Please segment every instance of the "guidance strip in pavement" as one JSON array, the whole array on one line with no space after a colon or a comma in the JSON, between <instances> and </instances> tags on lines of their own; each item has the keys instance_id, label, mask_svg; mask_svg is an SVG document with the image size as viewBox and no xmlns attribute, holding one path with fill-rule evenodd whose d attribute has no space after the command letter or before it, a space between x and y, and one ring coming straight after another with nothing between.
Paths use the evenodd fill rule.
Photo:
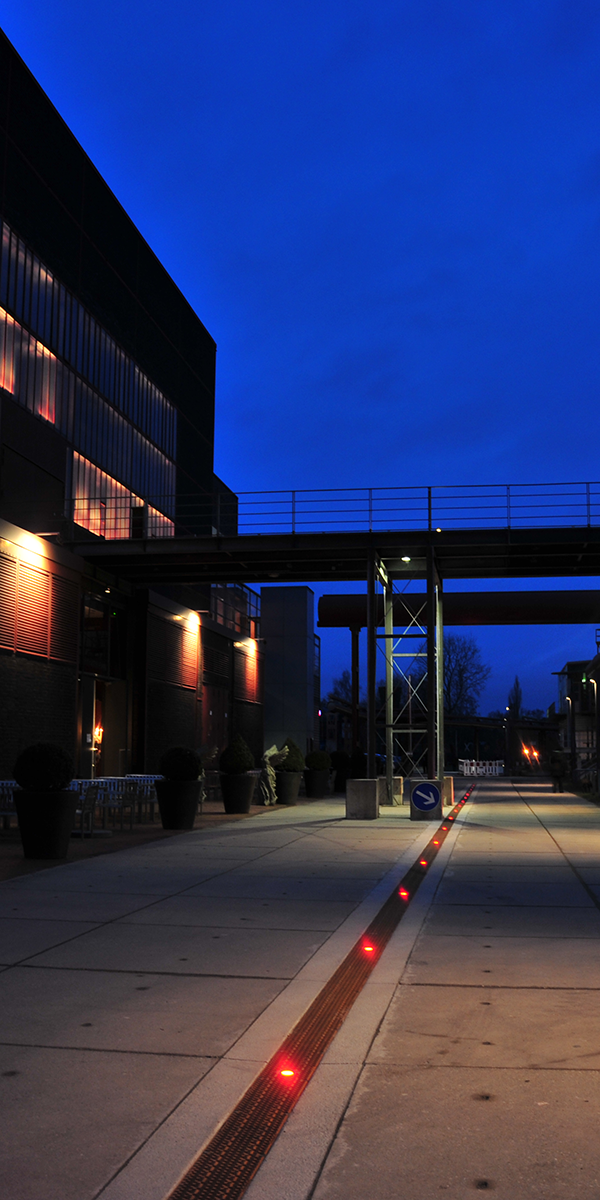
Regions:
<instances>
[{"instance_id":1,"label":"guidance strip in pavement","mask_svg":"<svg viewBox=\"0 0 600 1200\"><path fill-rule=\"evenodd\" d=\"M169 1200L240 1200L312 1077L370 975L449 833L456 818L475 788L473 784L436 830L425 849L394 889L365 932L356 943L289 1034L169 1196Z\"/></svg>"}]
</instances>

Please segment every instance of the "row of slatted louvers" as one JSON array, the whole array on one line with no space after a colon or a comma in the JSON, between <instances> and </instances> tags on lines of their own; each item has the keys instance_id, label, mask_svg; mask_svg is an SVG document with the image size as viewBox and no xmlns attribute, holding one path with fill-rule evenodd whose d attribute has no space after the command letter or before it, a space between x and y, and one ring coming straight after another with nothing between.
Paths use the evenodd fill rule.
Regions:
<instances>
[{"instance_id":1,"label":"row of slatted louvers","mask_svg":"<svg viewBox=\"0 0 600 1200\"><path fill-rule=\"evenodd\" d=\"M52 571L29 564L16 557L0 555L0 648L76 664L78 653L79 603L79 588L76 582Z\"/></svg>"}]
</instances>

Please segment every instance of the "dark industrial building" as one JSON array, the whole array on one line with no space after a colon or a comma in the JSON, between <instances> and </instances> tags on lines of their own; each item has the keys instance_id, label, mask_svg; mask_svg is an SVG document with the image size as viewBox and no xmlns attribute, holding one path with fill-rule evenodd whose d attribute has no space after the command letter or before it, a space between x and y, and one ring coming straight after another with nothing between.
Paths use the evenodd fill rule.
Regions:
<instances>
[{"instance_id":1,"label":"dark industrial building","mask_svg":"<svg viewBox=\"0 0 600 1200\"><path fill-rule=\"evenodd\" d=\"M57 740L75 755L80 776L155 770L162 751L170 744L225 744L234 730L242 732L258 756L262 751L261 657L258 642L259 599L245 587L138 590L68 552L70 542L236 532L236 497L213 473L216 345L5 36L0 33L0 721L0 778L10 776L16 752L31 740Z\"/></svg>"}]
</instances>

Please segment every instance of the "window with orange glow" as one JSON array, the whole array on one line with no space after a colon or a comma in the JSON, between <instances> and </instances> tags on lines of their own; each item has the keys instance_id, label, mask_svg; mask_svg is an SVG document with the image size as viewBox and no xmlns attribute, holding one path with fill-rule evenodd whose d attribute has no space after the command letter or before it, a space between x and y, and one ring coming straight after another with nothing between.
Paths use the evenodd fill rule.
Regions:
<instances>
[{"instance_id":1,"label":"window with orange glow","mask_svg":"<svg viewBox=\"0 0 600 1200\"><path fill-rule=\"evenodd\" d=\"M146 527L141 526L141 536L156 537L174 536L174 523L156 509L148 505L144 511L144 501L78 453L74 451L72 472L73 520L87 530L107 540L130 538L138 511Z\"/></svg>"},{"instance_id":2,"label":"window with orange glow","mask_svg":"<svg viewBox=\"0 0 600 1200\"><path fill-rule=\"evenodd\" d=\"M54 425L55 421L57 374L57 359L51 352L19 325L10 314L0 307L0 386L16 396L25 408Z\"/></svg>"}]
</instances>

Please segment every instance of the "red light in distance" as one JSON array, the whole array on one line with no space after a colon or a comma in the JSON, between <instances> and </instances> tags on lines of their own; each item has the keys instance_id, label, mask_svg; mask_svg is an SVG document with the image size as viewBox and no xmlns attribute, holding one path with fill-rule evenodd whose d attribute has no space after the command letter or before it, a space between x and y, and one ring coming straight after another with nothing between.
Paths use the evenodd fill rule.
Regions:
<instances>
[{"instance_id":1,"label":"red light in distance","mask_svg":"<svg viewBox=\"0 0 600 1200\"><path fill-rule=\"evenodd\" d=\"M433 840L433 844L434 846L438 846L439 844L439 840Z\"/></svg>"},{"instance_id":2,"label":"red light in distance","mask_svg":"<svg viewBox=\"0 0 600 1200\"><path fill-rule=\"evenodd\" d=\"M420 860L420 865L423 867L427 867L428 863L427 860L423 859Z\"/></svg>"},{"instance_id":3,"label":"red light in distance","mask_svg":"<svg viewBox=\"0 0 600 1200\"><path fill-rule=\"evenodd\" d=\"M442 831L447 831L447 827L446 826L442 826Z\"/></svg>"},{"instance_id":4,"label":"red light in distance","mask_svg":"<svg viewBox=\"0 0 600 1200\"><path fill-rule=\"evenodd\" d=\"M402 886L399 890L399 896L404 900L408 900L409 896L409 892L404 888Z\"/></svg>"}]
</instances>

